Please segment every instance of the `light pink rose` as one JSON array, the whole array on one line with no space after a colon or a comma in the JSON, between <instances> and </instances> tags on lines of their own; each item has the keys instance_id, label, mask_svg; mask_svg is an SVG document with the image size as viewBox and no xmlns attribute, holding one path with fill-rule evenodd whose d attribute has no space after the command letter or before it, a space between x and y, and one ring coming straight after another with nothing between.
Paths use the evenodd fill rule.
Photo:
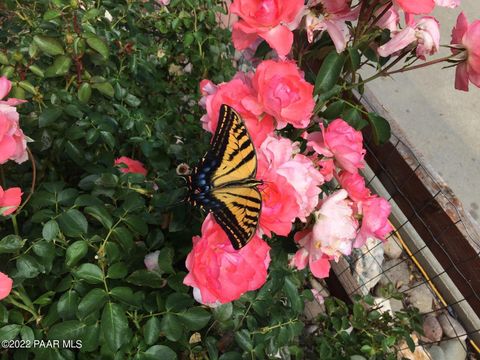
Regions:
<instances>
[{"instance_id":1,"label":"light pink rose","mask_svg":"<svg viewBox=\"0 0 480 360\"><path fill-rule=\"evenodd\" d=\"M358 204L359 206L360 214L362 215L361 226L354 243L354 247L358 248L364 245L368 238L376 238L385 241L385 238L393 229L391 225L388 221L388 217L391 211L391 207L386 199L374 195Z\"/></svg>"},{"instance_id":2,"label":"light pink rose","mask_svg":"<svg viewBox=\"0 0 480 360\"><path fill-rule=\"evenodd\" d=\"M358 223L354 217L351 202L347 200L348 194L346 190L342 189L337 191L322 201L320 209L315 213L316 219L313 229L313 241L316 243L314 247L319 247L323 254L332 257L337 261L341 255L350 255L353 241L357 233Z\"/></svg>"},{"instance_id":3,"label":"light pink rose","mask_svg":"<svg viewBox=\"0 0 480 360\"><path fill-rule=\"evenodd\" d=\"M320 167L320 172L324 177L325 181L327 181L327 182L332 180L334 176L334 172L335 168L334 161L333 159L323 159L317 162Z\"/></svg>"},{"instance_id":4,"label":"light pink rose","mask_svg":"<svg viewBox=\"0 0 480 360\"><path fill-rule=\"evenodd\" d=\"M253 87L257 92L258 102L263 108L265 112L274 116L277 121L277 129L283 129L288 123L297 128L304 128L308 126L315 104L313 98L313 85L305 81L303 74L294 62L290 61L281 61L265 60L258 66L252 81Z\"/></svg>"},{"instance_id":5,"label":"light pink rose","mask_svg":"<svg viewBox=\"0 0 480 360\"><path fill-rule=\"evenodd\" d=\"M13 284L13 280L7 275L1 272L0 273L0 300L1 300L7 297L10 293L12 289Z\"/></svg>"},{"instance_id":6,"label":"light pink rose","mask_svg":"<svg viewBox=\"0 0 480 360\"><path fill-rule=\"evenodd\" d=\"M320 186L324 183L324 179L321 173L316 169L312 160L302 154L298 154L299 150L297 143L293 143L287 138L269 136L263 143L260 150L262 155L259 173L263 172L265 167L275 170L278 174L282 175L295 190L295 196L298 207L298 212L296 215L300 220L305 222L307 218L317 205L319 200L319 195L321 191Z\"/></svg>"},{"instance_id":7,"label":"light pink rose","mask_svg":"<svg viewBox=\"0 0 480 360\"><path fill-rule=\"evenodd\" d=\"M290 264L300 270L302 270L308 265L313 275L318 278L325 278L329 276L330 266L330 257L323 253L320 248L321 244L315 240L311 229L307 229L296 233L294 237L295 241L302 247L296 252L290 263Z\"/></svg>"},{"instance_id":8,"label":"light pink rose","mask_svg":"<svg viewBox=\"0 0 480 360\"><path fill-rule=\"evenodd\" d=\"M311 147L318 153L328 158L334 158L337 165L348 172L355 173L360 168L364 168L364 156L366 152L363 148L363 137L361 132L356 130L341 119L336 119L329 124L325 131L322 123L321 126L322 132L314 132L307 135L307 145Z\"/></svg>"},{"instance_id":9,"label":"light pink rose","mask_svg":"<svg viewBox=\"0 0 480 360\"><path fill-rule=\"evenodd\" d=\"M144 166L140 161L132 159L128 157L124 156L121 157L116 159L114 163L114 165L120 165L119 170L124 173L137 173L141 174L145 176L147 175L147 171Z\"/></svg>"},{"instance_id":10,"label":"light pink rose","mask_svg":"<svg viewBox=\"0 0 480 360\"><path fill-rule=\"evenodd\" d=\"M366 199L371 195L370 191L365 185L365 181L364 177L359 174L358 172L354 173L350 173L346 171L342 171L339 175L338 179L340 186L348 192L349 198L356 202L364 201Z\"/></svg>"},{"instance_id":11,"label":"light pink rose","mask_svg":"<svg viewBox=\"0 0 480 360\"><path fill-rule=\"evenodd\" d=\"M310 2L307 6L311 7L321 3L322 13L319 15L317 10L309 11L305 18L305 22L307 33L307 38L310 43L313 42L314 32L318 31L322 32L327 31L335 46L337 52L340 53L345 50L347 43L351 36L350 34L350 30L347 23L356 20L359 14L359 7L357 6L352 9L350 8L351 2L350 0L319 0Z\"/></svg>"},{"instance_id":12,"label":"light pink rose","mask_svg":"<svg viewBox=\"0 0 480 360\"><path fill-rule=\"evenodd\" d=\"M385 57L395 53L405 48L413 43L417 43L416 54L418 58L425 60L426 55L432 55L438 52L440 39L439 22L434 18L429 16L425 16L416 21L410 16L411 21L406 28L394 34L394 35L390 41L378 48L378 53L383 57Z\"/></svg>"},{"instance_id":13,"label":"light pink rose","mask_svg":"<svg viewBox=\"0 0 480 360\"><path fill-rule=\"evenodd\" d=\"M207 114L201 118L203 128L209 132L214 133L218 122L219 110L222 104L226 104L234 108L242 118L256 147L259 147L266 137L274 131L274 120L272 116L267 114L262 114L262 110L257 101L255 92L251 85L251 78L247 75L242 73L238 73L235 77L227 83L223 83L216 85L207 80L203 80L200 84L201 90L203 97L199 103L207 109Z\"/></svg>"},{"instance_id":14,"label":"light pink rose","mask_svg":"<svg viewBox=\"0 0 480 360\"><path fill-rule=\"evenodd\" d=\"M379 28L384 29L388 29L392 32L397 31L398 29L400 18L399 13L395 7L390 7L385 13L384 15L377 20L376 24ZM384 11L386 6L388 6L389 5L385 5L381 7L375 12L375 16L379 15Z\"/></svg>"},{"instance_id":15,"label":"light pink rose","mask_svg":"<svg viewBox=\"0 0 480 360\"><path fill-rule=\"evenodd\" d=\"M434 9L435 5L434 0L393 0L394 4L400 7L405 13L418 14L428 14Z\"/></svg>"},{"instance_id":16,"label":"light pink rose","mask_svg":"<svg viewBox=\"0 0 480 360\"><path fill-rule=\"evenodd\" d=\"M170 4L170 0L156 0L156 2L160 5L161 5L165 6Z\"/></svg>"},{"instance_id":17,"label":"light pink rose","mask_svg":"<svg viewBox=\"0 0 480 360\"><path fill-rule=\"evenodd\" d=\"M155 251L146 255L144 259L144 262L145 266L149 271L153 271L159 269L158 261L158 257L160 253L160 251L158 250L156 251Z\"/></svg>"},{"instance_id":18,"label":"light pink rose","mask_svg":"<svg viewBox=\"0 0 480 360\"><path fill-rule=\"evenodd\" d=\"M452 29L452 37L451 44L456 47L451 49L460 61L456 68L455 88L459 90L468 91L469 89L469 82L473 83L475 86L480 87L480 20L477 20L469 24L465 15L463 12L458 15L456 26Z\"/></svg>"},{"instance_id":19,"label":"light pink rose","mask_svg":"<svg viewBox=\"0 0 480 360\"><path fill-rule=\"evenodd\" d=\"M11 214L16 211L16 210L21 203L21 199L22 193L21 189L18 187L11 188L4 190L0 185L0 215L6 216Z\"/></svg>"},{"instance_id":20,"label":"light pink rose","mask_svg":"<svg viewBox=\"0 0 480 360\"><path fill-rule=\"evenodd\" d=\"M248 245L237 251L233 247L224 231L215 221L213 216L209 213L202 226L202 237L197 236L193 238L193 248L187 257L186 266L189 272L184 280L184 284L194 287L196 298L204 304L211 305L230 302L237 299L246 292L258 289L265 283L270 259L269 253L270 247L259 237L255 235Z\"/></svg>"},{"instance_id":21,"label":"light pink rose","mask_svg":"<svg viewBox=\"0 0 480 360\"><path fill-rule=\"evenodd\" d=\"M302 17L304 6L303 0L234 0L230 7L230 12L239 16L240 20L233 25L232 33L232 37L235 48L239 50L243 50L247 48L260 37L267 41L271 48L276 50L280 56L285 56L290 52L293 41L293 35L292 31L297 27Z\"/></svg>"}]
</instances>

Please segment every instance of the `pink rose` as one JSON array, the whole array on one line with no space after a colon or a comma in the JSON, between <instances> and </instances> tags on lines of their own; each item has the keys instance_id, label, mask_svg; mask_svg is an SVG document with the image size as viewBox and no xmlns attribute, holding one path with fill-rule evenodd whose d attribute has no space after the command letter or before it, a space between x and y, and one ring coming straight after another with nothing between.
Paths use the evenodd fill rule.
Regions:
<instances>
[{"instance_id":1,"label":"pink rose","mask_svg":"<svg viewBox=\"0 0 480 360\"><path fill-rule=\"evenodd\" d=\"M444 7L454 8L460 5L461 1L462 0L434 0L436 4L436 5Z\"/></svg>"},{"instance_id":2,"label":"pink rose","mask_svg":"<svg viewBox=\"0 0 480 360\"><path fill-rule=\"evenodd\" d=\"M116 165L120 165L119 170L124 173L137 173L141 174L145 176L147 175L147 171L144 166L141 162L130 158L125 156L116 159L114 163Z\"/></svg>"},{"instance_id":3,"label":"pink rose","mask_svg":"<svg viewBox=\"0 0 480 360\"><path fill-rule=\"evenodd\" d=\"M360 168L364 168L364 156L366 152L363 148L363 137L361 132L357 131L342 119L336 119L328 125L326 131L323 126L321 132L314 132L307 135L307 145L313 148L316 152L329 158L334 157L336 164L343 169L354 174Z\"/></svg>"},{"instance_id":4,"label":"pink rose","mask_svg":"<svg viewBox=\"0 0 480 360\"><path fill-rule=\"evenodd\" d=\"M224 231L215 221L210 213L202 224L202 237L197 236L193 238L193 248L187 257L186 266L189 272L184 280L184 284L194 287L197 300L204 304L214 305L220 303L226 303L237 299L246 292L258 289L265 283L270 259L269 253L270 247L259 237L255 235L248 245L237 251L233 247Z\"/></svg>"},{"instance_id":5,"label":"pink rose","mask_svg":"<svg viewBox=\"0 0 480 360\"><path fill-rule=\"evenodd\" d=\"M334 161L333 159L323 159L317 162L320 167L320 172L324 177L325 181L330 181L332 180L334 176L334 172L335 168Z\"/></svg>"},{"instance_id":6,"label":"pink rose","mask_svg":"<svg viewBox=\"0 0 480 360\"><path fill-rule=\"evenodd\" d=\"M13 280L7 275L1 272L0 273L0 300L1 300L7 297L10 293L12 289L13 284Z\"/></svg>"},{"instance_id":7,"label":"pink rose","mask_svg":"<svg viewBox=\"0 0 480 360\"><path fill-rule=\"evenodd\" d=\"M365 185L365 181L364 177L359 174L358 172L354 173L350 173L346 171L342 171L339 175L338 180L342 188L346 190L348 193L349 198L356 202L362 201L366 199L370 196L370 191Z\"/></svg>"},{"instance_id":8,"label":"pink rose","mask_svg":"<svg viewBox=\"0 0 480 360\"><path fill-rule=\"evenodd\" d=\"M259 65L252 80L253 87L258 92L258 102L263 108L265 112L274 116L277 121L277 129L282 129L289 123L298 128L303 128L307 127L310 121L315 103L313 99L313 85L305 81L302 73L294 62L288 61L280 61L266 60Z\"/></svg>"},{"instance_id":9,"label":"pink rose","mask_svg":"<svg viewBox=\"0 0 480 360\"><path fill-rule=\"evenodd\" d=\"M263 143L260 149L261 154L259 168L259 174L263 173L266 168L274 171L285 178L295 191L295 196L298 207L298 212L296 216L305 223L306 219L315 208L319 200L319 195L321 191L320 186L324 183L324 179L322 175L315 167L312 161L304 155L295 153L299 152L298 144L286 138L269 136Z\"/></svg>"},{"instance_id":10,"label":"pink rose","mask_svg":"<svg viewBox=\"0 0 480 360\"><path fill-rule=\"evenodd\" d=\"M297 27L303 14L304 4L303 0L234 0L230 7L230 12L239 16L240 20L233 25L232 34L233 42L236 49L243 50L247 48L260 37L267 41L271 48L275 49L280 56L285 56L290 52L293 41L293 35L292 31Z\"/></svg>"},{"instance_id":11,"label":"pink rose","mask_svg":"<svg viewBox=\"0 0 480 360\"><path fill-rule=\"evenodd\" d=\"M15 107L3 104L0 104L0 164L3 164L9 160L12 160L20 164L28 159L28 154L26 148L27 139L24 134L19 125L19 115Z\"/></svg>"},{"instance_id":12,"label":"pink rose","mask_svg":"<svg viewBox=\"0 0 480 360\"><path fill-rule=\"evenodd\" d=\"M321 15L318 14L318 8L308 12L305 18L305 24L307 32L307 38L310 43L313 42L315 31L327 31L334 44L337 52L340 53L345 50L347 43L351 36L348 23L357 19L359 15L359 7L357 6L352 9L350 8L351 2L350 0L322 0L318 1L312 1L307 5L310 7L321 4Z\"/></svg>"},{"instance_id":13,"label":"pink rose","mask_svg":"<svg viewBox=\"0 0 480 360\"><path fill-rule=\"evenodd\" d=\"M146 255L144 259L144 263L147 270L152 271L159 269L158 260L158 259L160 252L158 249L157 251L155 251Z\"/></svg>"},{"instance_id":14,"label":"pink rose","mask_svg":"<svg viewBox=\"0 0 480 360\"><path fill-rule=\"evenodd\" d=\"M384 241L386 237L393 229L388 220L391 211L391 207L386 199L374 195L358 204L360 209L359 209L362 216L361 226L354 243L354 247L358 248L364 245L368 238L375 238Z\"/></svg>"},{"instance_id":15,"label":"pink rose","mask_svg":"<svg viewBox=\"0 0 480 360\"><path fill-rule=\"evenodd\" d=\"M358 226L358 221L354 218L351 203L347 200L348 192L342 189L337 191L322 201L320 209L315 213L316 219L313 229L313 240L318 248L325 254L338 260L341 255L349 255L351 252L353 239L355 239Z\"/></svg>"},{"instance_id":16,"label":"pink rose","mask_svg":"<svg viewBox=\"0 0 480 360\"><path fill-rule=\"evenodd\" d=\"M330 266L330 257L321 252L319 241L315 241L311 229L297 232L294 237L295 240L301 247L296 253L292 259L290 264L300 270L304 269L308 265L313 275L318 278L325 278L329 276Z\"/></svg>"},{"instance_id":17,"label":"pink rose","mask_svg":"<svg viewBox=\"0 0 480 360\"><path fill-rule=\"evenodd\" d=\"M469 24L465 15L463 12L458 15L456 26L452 29L452 37L451 44L455 46L452 50L456 56L460 61L456 68L455 88L459 90L468 91L469 89L469 82L472 82L475 86L480 87L480 20L477 20Z\"/></svg>"},{"instance_id":18,"label":"pink rose","mask_svg":"<svg viewBox=\"0 0 480 360\"><path fill-rule=\"evenodd\" d=\"M397 31L400 19L398 11L394 7L390 7L384 14L376 23L377 26L382 29L388 29L392 32ZM385 5L381 7L375 12L375 16L379 15L384 11L386 6L388 6L389 5Z\"/></svg>"},{"instance_id":19,"label":"pink rose","mask_svg":"<svg viewBox=\"0 0 480 360\"><path fill-rule=\"evenodd\" d=\"M427 14L431 12L434 8L435 4L434 0L394 0L394 4L398 5L404 12L414 14Z\"/></svg>"},{"instance_id":20,"label":"pink rose","mask_svg":"<svg viewBox=\"0 0 480 360\"><path fill-rule=\"evenodd\" d=\"M16 187L5 190L0 186L0 215L6 216L11 214L16 211L16 210L21 203L22 192L20 188Z\"/></svg>"},{"instance_id":21,"label":"pink rose","mask_svg":"<svg viewBox=\"0 0 480 360\"><path fill-rule=\"evenodd\" d=\"M242 73L237 73L237 75L229 82L216 85L207 80L203 80L200 84L201 90L203 97L200 102L206 109L208 113L201 118L203 128L209 132L214 133L217 127L220 105L226 104L234 108L242 118L256 147L259 147L266 137L274 131L274 122L273 117L267 114L263 114L257 102L255 93L251 85L251 79L246 75Z\"/></svg>"},{"instance_id":22,"label":"pink rose","mask_svg":"<svg viewBox=\"0 0 480 360\"><path fill-rule=\"evenodd\" d=\"M418 58L425 60L425 55L432 55L438 52L440 39L439 23L434 17L426 16L422 17L416 22L412 16L409 21L408 26L395 34L390 41L378 48L378 52L383 58L397 52L405 48L412 43L416 43L416 54Z\"/></svg>"}]
</instances>

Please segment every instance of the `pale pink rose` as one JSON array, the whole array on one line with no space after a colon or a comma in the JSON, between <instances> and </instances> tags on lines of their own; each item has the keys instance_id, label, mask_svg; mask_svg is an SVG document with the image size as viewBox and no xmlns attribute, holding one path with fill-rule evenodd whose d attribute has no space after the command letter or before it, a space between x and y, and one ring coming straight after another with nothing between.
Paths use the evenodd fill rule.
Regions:
<instances>
[{"instance_id":1,"label":"pale pink rose","mask_svg":"<svg viewBox=\"0 0 480 360\"><path fill-rule=\"evenodd\" d=\"M0 273L0 300L1 300L7 297L10 293L12 289L13 284L13 280L7 275L1 272Z\"/></svg>"},{"instance_id":2,"label":"pale pink rose","mask_svg":"<svg viewBox=\"0 0 480 360\"><path fill-rule=\"evenodd\" d=\"M144 262L145 266L149 271L153 271L159 269L158 261L158 257L160 253L160 251L158 250L156 251L155 251L146 255L144 259Z\"/></svg>"},{"instance_id":3,"label":"pale pink rose","mask_svg":"<svg viewBox=\"0 0 480 360\"><path fill-rule=\"evenodd\" d=\"M296 233L294 239L301 247L296 253L289 264L300 270L302 270L308 265L313 275L318 278L325 278L329 276L330 266L330 257L321 252L321 243L313 238L313 233L311 229L307 229Z\"/></svg>"},{"instance_id":4,"label":"pale pink rose","mask_svg":"<svg viewBox=\"0 0 480 360\"><path fill-rule=\"evenodd\" d=\"M324 178L320 172L315 167L312 161L307 157L301 154L297 154L293 159L285 163L278 168L278 173L284 176L296 191L296 198L299 209L297 216L302 222L306 222L309 215L316 207L319 201L319 194L322 192L320 186L325 182Z\"/></svg>"},{"instance_id":5,"label":"pale pink rose","mask_svg":"<svg viewBox=\"0 0 480 360\"><path fill-rule=\"evenodd\" d=\"M354 243L354 248L359 248L364 245L368 238L376 238L385 241L385 238L393 229L388 220L391 211L391 207L387 200L374 195L358 204L359 206L360 214L362 215L361 226Z\"/></svg>"},{"instance_id":6,"label":"pale pink rose","mask_svg":"<svg viewBox=\"0 0 480 360\"><path fill-rule=\"evenodd\" d=\"M27 139L24 134L19 125L19 115L15 107L3 104L0 104L0 164L3 164L9 160L12 160L20 164L28 159L28 154L26 148Z\"/></svg>"},{"instance_id":7,"label":"pale pink rose","mask_svg":"<svg viewBox=\"0 0 480 360\"><path fill-rule=\"evenodd\" d=\"M469 82L473 83L475 86L480 87L480 20L476 20L470 24L469 23L464 13L463 12L458 15L456 26L452 29L452 39L451 44L456 48L452 48L452 52L457 55L459 63L456 68L455 88L459 90L468 91L469 89Z\"/></svg>"},{"instance_id":8,"label":"pale pink rose","mask_svg":"<svg viewBox=\"0 0 480 360\"><path fill-rule=\"evenodd\" d=\"M333 159L323 159L317 162L320 167L320 172L324 177L325 181L327 181L327 182L332 180L334 176L334 172L335 168L334 161Z\"/></svg>"},{"instance_id":9,"label":"pale pink rose","mask_svg":"<svg viewBox=\"0 0 480 360\"><path fill-rule=\"evenodd\" d=\"M315 246L319 247L323 254L332 257L337 261L341 255L350 255L352 247L352 243L357 233L358 223L354 217L351 202L347 200L348 194L346 190L342 189L337 191L322 201L320 208L315 214L316 220L313 229L313 241L315 241Z\"/></svg>"},{"instance_id":10,"label":"pale pink rose","mask_svg":"<svg viewBox=\"0 0 480 360\"><path fill-rule=\"evenodd\" d=\"M236 110L242 118L256 147L259 147L268 135L274 132L274 120L272 116L267 114L262 114L262 110L257 101L255 92L251 85L251 80L248 75L242 73L238 73L233 79L226 83L215 85L211 82L207 80L203 80L200 84L203 97L200 102L206 109L208 113L201 118L203 128L209 132L214 133L218 122L219 110L222 104L227 104Z\"/></svg>"},{"instance_id":11,"label":"pale pink rose","mask_svg":"<svg viewBox=\"0 0 480 360\"><path fill-rule=\"evenodd\" d=\"M304 4L303 0L234 0L230 7L230 12L239 16L240 20L233 25L232 33L232 37L235 48L239 50L243 50L247 48L260 37L267 41L271 48L277 51L280 56L285 56L290 52L293 41L293 35L292 31L297 27L301 19L304 8Z\"/></svg>"},{"instance_id":12,"label":"pale pink rose","mask_svg":"<svg viewBox=\"0 0 480 360\"><path fill-rule=\"evenodd\" d=\"M356 20L359 14L359 5L352 9L350 7L351 1L347 0L322 0L310 2L307 6L311 7L321 3L322 14L318 14L318 10L310 11L308 12L305 18L305 22L307 33L307 38L310 43L313 42L314 32L318 31L322 32L327 31L335 46L337 52L340 53L344 51L351 36L350 34L350 30L347 23Z\"/></svg>"},{"instance_id":13,"label":"pale pink rose","mask_svg":"<svg viewBox=\"0 0 480 360\"><path fill-rule=\"evenodd\" d=\"M428 14L434 9L435 5L434 0L393 0L393 3L400 7L405 13L418 14Z\"/></svg>"},{"instance_id":14,"label":"pale pink rose","mask_svg":"<svg viewBox=\"0 0 480 360\"><path fill-rule=\"evenodd\" d=\"M356 202L364 201L366 199L371 195L370 191L365 185L365 181L364 177L359 174L358 172L354 173L350 173L346 171L342 171L339 175L338 179L340 186L348 192L349 198Z\"/></svg>"},{"instance_id":15,"label":"pale pink rose","mask_svg":"<svg viewBox=\"0 0 480 360\"><path fill-rule=\"evenodd\" d=\"M16 211L16 210L21 203L21 199L22 193L21 189L18 187L11 188L4 190L0 185L0 215L6 216L11 214Z\"/></svg>"},{"instance_id":16,"label":"pale pink rose","mask_svg":"<svg viewBox=\"0 0 480 360\"><path fill-rule=\"evenodd\" d=\"M319 195L321 191L320 186L324 183L324 179L321 173L316 169L312 160L302 154L298 154L299 150L298 143L293 143L288 138L269 136L263 143L260 149L261 155L261 163L259 166L259 173L265 172L264 168L272 169L285 178L295 190L297 203L299 207L297 217L301 220L305 222L307 217L315 208L318 203Z\"/></svg>"},{"instance_id":17,"label":"pale pink rose","mask_svg":"<svg viewBox=\"0 0 480 360\"><path fill-rule=\"evenodd\" d=\"M314 132L307 135L307 145L311 147L318 153L328 158L334 157L336 164L343 169L354 174L360 168L364 168L364 156L366 152L363 148L363 137L361 132L356 130L341 119L336 119L329 124L325 131L322 123L321 126L322 132Z\"/></svg>"},{"instance_id":18,"label":"pale pink rose","mask_svg":"<svg viewBox=\"0 0 480 360\"><path fill-rule=\"evenodd\" d=\"M147 171L144 166L140 161L132 159L128 157L124 156L121 157L116 159L115 160L114 165L120 165L119 170L124 173L137 173L141 174L145 176L147 175Z\"/></svg>"},{"instance_id":19,"label":"pale pink rose","mask_svg":"<svg viewBox=\"0 0 480 360\"><path fill-rule=\"evenodd\" d=\"M384 15L377 20L376 24L379 28L384 29L388 29L392 32L394 32L398 30L398 29L400 18L398 10L394 7L390 7L385 13ZM385 5L381 7L375 12L375 16L377 16L381 14L384 10L387 5Z\"/></svg>"},{"instance_id":20,"label":"pale pink rose","mask_svg":"<svg viewBox=\"0 0 480 360\"><path fill-rule=\"evenodd\" d=\"M444 7L454 8L460 5L461 1L462 0L434 0L436 4L436 5Z\"/></svg>"},{"instance_id":21,"label":"pale pink rose","mask_svg":"<svg viewBox=\"0 0 480 360\"><path fill-rule=\"evenodd\" d=\"M170 0L156 0L156 2L160 5L161 5L165 6L170 4Z\"/></svg>"},{"instance_id":22,"label":"pale pink rose","mask_svg":"<svg viewBox=\"0 0 480 360\"><path fill-rule=\"evenodd\" d=\"M386 57L403 49L413 43L416 43L416 54L418 58L425 60L425 56L435 54L439 48L440 37L439 24L435 18L429 16L425 16L416 21L411 17L411 21L406 28L394 34L394 35L390 41L378 48L378 52L382 57Z\"/></svg>"},{"instance_id":23,"label":"pale pink rose","mask_svg":"<svg viewBox=\"0 0 480 360\"><path fill-rule=\"evenodd\" d=\"M184 284L193 287L196 298L205 304L227 303L237 299L246 292L258 289L265 283L270 259L269 252L270 248L266 242L256 235L246 246L236 252L224 231L215 221L213 215L208 214L202 226L202 235L193 238L193 248L186 260L186 266L189 272L184 280Z\"/></svg>"},{"instance_id":24,"label":"pale pink rose","mask_svg":"<svg viewBox=\"0 0 480 360\"><path fill-rule=\"evenodd\" d=\"M310 121L315 103L313 99L313 85L304 80L303 74L294 62L290 61L280 61L266 60L259 65L252 80L252 84L258 95L258 102L263 108L265 112L274 116L277 121L277 129L283 129L288 123L297 128L303 128L307 127Z\"/></svg>"}]
</instances>

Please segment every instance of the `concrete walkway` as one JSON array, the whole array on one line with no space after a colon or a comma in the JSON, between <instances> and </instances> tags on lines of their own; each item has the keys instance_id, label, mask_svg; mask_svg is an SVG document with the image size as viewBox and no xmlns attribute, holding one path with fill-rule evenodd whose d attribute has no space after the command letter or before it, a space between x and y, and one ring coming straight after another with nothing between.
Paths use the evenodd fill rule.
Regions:
<instances>
[{"instance_id":1,"label":"concrete walkway","mask_svg":"<svg viewBox=\"0 0 480 360\"><path fill-rule=\"evenodd\" d=\"M466 211L478 222L480 222L480 90L471 84L469 93L454 90L454 68L442 69L442 64L404 73L396 74L391 78L378 79L367 86L381 102L389 113L396 119L409 140L423 156L425 160L439 173L462 202ZM464 11L470 22L480 18L480 0L463 0L461 6L455 9L440 8L433 14L441 23L441 44L449 44L452 28L460 11ZM448 54L449 49L442 48L438 57Z\"/></svg>"}]
</instances>

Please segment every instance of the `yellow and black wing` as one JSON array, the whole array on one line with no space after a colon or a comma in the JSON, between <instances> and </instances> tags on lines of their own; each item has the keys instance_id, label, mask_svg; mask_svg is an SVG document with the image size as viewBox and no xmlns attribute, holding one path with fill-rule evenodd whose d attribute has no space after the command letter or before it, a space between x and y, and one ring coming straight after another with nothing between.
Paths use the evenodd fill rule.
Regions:
<instances>
[{"instance_id":1,"label":"yellow and black wing","mask_svg":"<svg viewBox=\"0 0 480 360\"><path fill-rule=\"evenodd\" d=\"M262 200L261 195L256 187L229 186L212 190L212 197L223 204L212 212L217 222L224 230L228 236L234 248L239 249L246 245L256 232L257 227L261 210Z\"/></svg>"},{"instance_id":2,"label":"yellow and black wing","mask_svg":"<svg viewBox=\"0 0 480 360\"><path fill-rule=\"evenodd\" d=\"M213 187L219 187L228 183L247 180L254 178L256 174L257 162L255 149L247 130L241 118L235 110L229 106L224 104L220 108L218 125L216 133L212 141L212 147L211 151L220 162L218 166L212 174L211 183Z\"/></svg>"},{"instance_id":3,"label":"yellow and black wing","mask_svg":"<svg viewBox=\"0 0 480 360\"><path fill-rule=\"evenodd\" d=\"M244 123L236 111L227 105L221 105L218 124L212 142L211 148L204 157L192 176L191 183L191 197L194 203L198 203L207 210L212 212L216 220L226 233L235 249L239 249L248 243L255 233L257 227L261 209L261 195L256 186L262 182L255 179L257 164L255 149Z\"/></svg>"}]
</instances>

